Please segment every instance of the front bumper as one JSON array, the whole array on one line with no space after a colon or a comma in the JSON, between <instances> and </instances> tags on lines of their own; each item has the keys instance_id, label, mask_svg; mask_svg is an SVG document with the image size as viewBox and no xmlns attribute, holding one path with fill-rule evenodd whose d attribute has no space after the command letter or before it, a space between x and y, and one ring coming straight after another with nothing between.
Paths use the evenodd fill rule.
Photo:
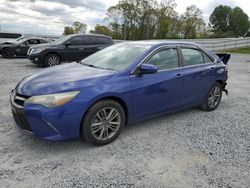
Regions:
<instances>
[{"instance_id":1,"label":"front bumper","mask_svg":"<svg viewBox=\"0 0 250 188\"><path fill-rule=\"evenodd\" d=\"M40 138L51 141L55 141L71 139L80 137L80 130L81 122L83 115L83 110L76 102L70 103L70 102L61 107L51 108L47 108L40 105L30 104L26 104L25 101L29 97L19 95L15 93L15 90L13 90L10 97L11 107L16 127L20 132L27 134L34 135Z\"/></svg>"},{"instance_id":2,"label":"front bumper","mask_svg":"<svg viewBox=\"0 0 250 188\"><path fill-rule=\"evenodd\" d=\"M42 65L44 65L44 57L42 55L36 54L28 54L27 56L30 61L35 64Z\"/></svg>"}]
</instances>

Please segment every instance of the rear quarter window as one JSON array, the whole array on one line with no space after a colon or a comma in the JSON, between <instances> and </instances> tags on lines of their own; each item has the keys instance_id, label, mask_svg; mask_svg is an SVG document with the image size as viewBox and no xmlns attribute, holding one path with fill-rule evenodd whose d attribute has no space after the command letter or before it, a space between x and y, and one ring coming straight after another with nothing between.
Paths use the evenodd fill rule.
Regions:
<instances>
[{"instance_id":1,"label":"rear quarter window","mask_svg":"<svg viewBox=\"0 0 250 188\"><path fill-rule=\"evenodd\" d=\"M111 40L109 38L105 37L87 36L89 37L85 37L85 44L88 45L92 45L107 44L111 44Z\"/></svg>"}]
</instances>

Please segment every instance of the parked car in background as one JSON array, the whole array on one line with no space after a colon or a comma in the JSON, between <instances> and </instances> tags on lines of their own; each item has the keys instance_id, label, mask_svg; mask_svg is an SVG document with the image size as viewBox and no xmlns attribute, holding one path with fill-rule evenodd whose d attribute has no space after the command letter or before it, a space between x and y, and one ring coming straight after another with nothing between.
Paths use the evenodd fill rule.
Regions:
<instances>
[{"instance_id":1,"label":"parked car in background","mask_svg":"<svg viewBox=\"0 0 250 188\"><path fill-rule=\"evenodd\" d=\"M48 40L43 38L37 37L20 37L13 41L5 42L1 43L0 46L0 54L1 54L3 58L7 58L22 57L26 57L28 49L33 45L48 43Z\"/></svg>"},{"instance_id":2,"label":"parked car in background","mask_svg":"<svg viewBox=\"0 0 250 188\"><path fill-rule=\"evenodd\" d=\"M0 39L16 39L23 36L23 34L19 33L8 32L4 32L0 31Z\"/></svg>"},{"instance_id":3,"label":"parked car in background","mask_svg":"<svg viewBox=\"0 0 250 188\"><path fill-rule=\"evenodd\" d=\"M67 64L47 69L24 78L11 93L11 103L13 115L17 126L20 131L34 135L47 140L62 140L82 137L88 142L98 145L108 144L117 138L125 124L138 121L158 115L198 106L207 111L214 111L220 103L222 95L222 91L226 91L228 75L227 61L231 58L229 54L220 55L223 61L214 53L196 44L184 42L153 42L142 41L140 42L126 42L110 46L86 58L80 63Z\"/></svg>"},{"instance_id":4,"label":"parked car in background","mask_svg":"<svg viewBox=\"0 0 250 188\"><path fill-rule=\"evenodd\" d=\"M85 34L76 34L64 36L57 40L49 44L32 46L28 52L28 57L31 61L33 63L47 67L58 65L62 62L66 62L79 61L96 52L104 48L113 44L113 41L111 37L103 35Z\"/></svg>"}]
</instances>

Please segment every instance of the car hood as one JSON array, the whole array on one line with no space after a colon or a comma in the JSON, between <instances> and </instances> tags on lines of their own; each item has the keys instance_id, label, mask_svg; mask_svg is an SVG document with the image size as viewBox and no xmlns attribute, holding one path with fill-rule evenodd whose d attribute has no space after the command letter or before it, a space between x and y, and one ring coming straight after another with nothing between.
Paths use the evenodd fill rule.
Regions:
<instances>
[{"instance_id":1,"label":"car hood","mask_svg":"<svg viewBox=\"0 0 250 188\"><path fill-rule=\"evenodd\" d=\"M59 45L50 43L46 43L44 44L39 44L31 46L30 49L35 49L44 48L42 49L47 48L57 48L62 46L63 45Z\"/></svg>"},{"instance_id":2,"label":"car hood","mask_svg":"<svg viewBox=\"0 0 250 188\"><path fill-rule=\"evenodd\" d=\"M1 42L0 47L7 47L16 46L18 44L10 42L5 42L3 43L2 44Z\"/></svg>"},{"instance_id":3,"label":"car hood","mask_svg":"<svg viewBox=\"0 0 250 188\"><path fill-rule=\"evenodd\" d=\"M89 85L99 83L107 79L113 75L117 73L117 71L111 70L102 69L90 67L76 63L71 63L69 64L61 65L45 69L39 72L26 77L16 86L16 90L18 94L26 96L42 95L56 93L71 91L76 90Z\"/></svg>"},{"instance_id":4,"label":"car hood","mask_svg":"<svg viewBox=\"0 0 250 188\"><path fill-rule=\"evenodd\" d=\"M8 41L6 42L0 43L0 45L13 44L15 43Z\"/></svg>"}]
</instances>

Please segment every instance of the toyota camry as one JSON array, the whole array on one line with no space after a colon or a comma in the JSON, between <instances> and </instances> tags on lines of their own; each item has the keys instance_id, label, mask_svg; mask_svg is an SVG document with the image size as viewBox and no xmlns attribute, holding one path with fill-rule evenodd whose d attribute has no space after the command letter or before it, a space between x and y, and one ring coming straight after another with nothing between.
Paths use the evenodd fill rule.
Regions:
<instances>
[{"instance_id":1,"label":"toyota camry","mask_svg":"<svg viewBox=\"0 0 250 188\"><path fill-rule=\"evenodd\" d=\"M78 63L65 64L43 70L22 79L12 91L10 98L13 115L17 129L24 133L34 135L40 138L53 141L71 139L81 137L88 142L97 145L106 145L117 138L126 124L132 123L156 116L193 107L199 107L206 111L214 111L220 103L223 91L227 92L226 87L228 76L227 62L231 54L219 54L219 56L199 45L187 42L163 41L141 41L139 42L124 42L106 48L90 56Z\"/></svg>"}]
</instances>

